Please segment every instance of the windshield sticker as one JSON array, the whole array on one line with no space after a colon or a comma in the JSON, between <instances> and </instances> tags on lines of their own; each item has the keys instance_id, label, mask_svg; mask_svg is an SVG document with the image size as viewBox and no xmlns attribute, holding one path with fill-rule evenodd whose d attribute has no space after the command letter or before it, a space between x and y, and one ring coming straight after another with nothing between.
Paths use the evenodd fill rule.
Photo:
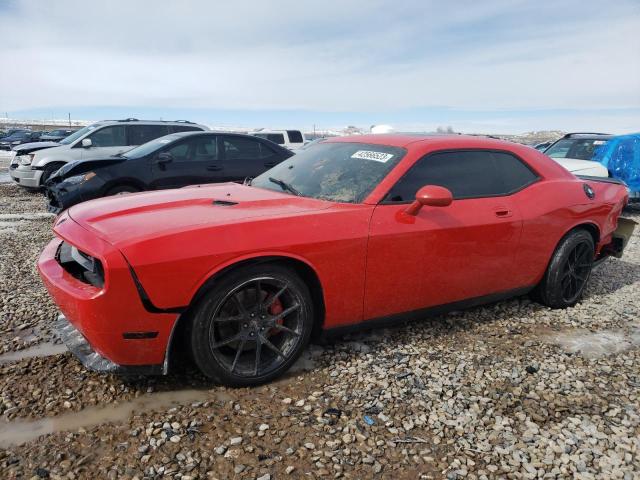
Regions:
<instances>
[{"instance_id":1,"label":"windshield sticker","mask_svg":"<svg viewBox=\"0 0 640 480\"><path fill-rule=\"evenodd\" d=\"M606 141L598 140L597 140L592 143L595 145L602 145L606 143Z\"/></svg>"},{"instance_id":2,"label":"windshield sticker","mask_svg":"<svg viewBox=\"0 0 640 480\"><path fill-rule=\"evenodd\" d=\"M351 158L363 159L367 160L371 160L379 162L386 162L395 156L392 154L380 152L360 150L351 155Z\"/></svg>"}]
</instances>

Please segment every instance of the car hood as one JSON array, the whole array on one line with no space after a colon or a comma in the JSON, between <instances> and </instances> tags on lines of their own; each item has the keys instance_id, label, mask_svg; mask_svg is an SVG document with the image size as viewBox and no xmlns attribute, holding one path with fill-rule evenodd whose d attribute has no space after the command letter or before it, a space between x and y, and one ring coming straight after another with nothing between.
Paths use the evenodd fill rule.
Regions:
<instances>
[{"instance_id":1,"label":"car hood","mask_svg":"<svg viewBox=\"0 0 640 480\"><path fill-rule=\"evenodd\" d=\"M36 157L37 159L39 155L49 155L53 153L54 154L60 152L68 152L69 148L69 145L62 145L59 143L55 143L52 147L47 147L46 152L40 152L39 150L37 154L36 152Z\"/></svg>"},{"instance_id":2,"label":"car hood","mask_svg":"<svg viewBox=\"0 0 640 480\"><path fill-rule=\"evenodd\" d=\"M575 175L588 175L593 176L608 177L608 169L598 162L594 161L568 158L552 158L558 163Z\"/></svg>"},{"instance_id":3,"label":"car hood","mask_svg":"<svg viewBox=\"0 0 640 480\"><path fill-rule=\"evenodd\" d=\"M89 171L90 170L117 163L123 162L127 160L125 157L121 157L111 156L111 157L83 160L76 160L67 163L58 170L55 174L50 177L51 180L60 180Z\"/></svg>"},{"instance_id":4,"label":"car hood","mask_svg":"<svg viewBox=\"0 0 640 480\"><path fill-rule=\"evenodd\" d=\"M233 183L194 186L178 189L120 195L91 201L79 204L69 209L68 214L76 222L118 248L123 248L149 238L181 232L190 229L197 229L249 221L255 218L276 217L303 213L326 209L332 206L331 202L295 196L274 191L241 185Z\"/></svg>"},{"instance_id":5,"label":"car hood","mask_svg":"<svg viewBox=\"0 0 640 480\"><path fill-rule=\"evenodd\" d=\"M31 142L18 145L13 148L18 154L23 154L32 152L38 150L60 146L57 142L42 141L40 142Z\"/></svg>"}]
</instances>

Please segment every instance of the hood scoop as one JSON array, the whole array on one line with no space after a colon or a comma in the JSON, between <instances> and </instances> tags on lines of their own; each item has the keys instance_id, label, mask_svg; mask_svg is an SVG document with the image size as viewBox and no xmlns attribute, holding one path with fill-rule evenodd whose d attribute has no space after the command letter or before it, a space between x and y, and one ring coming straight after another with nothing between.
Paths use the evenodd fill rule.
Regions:
<instances>
[{"instance_id":1,"label":"hood scoop","mask_svg":"<svg viewBox=\"0 0 640 480\"><path fill-rule=\"evenodd\" d=\"M215 199L217 200L213 200L212 204L216 206L231 206L236 205L239 203L238 202L223 200L219 200Z\"/></svg>"}]
</instances>

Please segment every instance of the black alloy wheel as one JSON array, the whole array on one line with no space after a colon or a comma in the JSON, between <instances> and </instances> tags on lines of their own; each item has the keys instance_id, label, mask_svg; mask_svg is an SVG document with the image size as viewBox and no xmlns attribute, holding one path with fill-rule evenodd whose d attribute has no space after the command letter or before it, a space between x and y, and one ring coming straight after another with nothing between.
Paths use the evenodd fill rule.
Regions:
<instances>
[{"instance_id":1,"label":"black alloy wheel","mask_svg":"<svg viewBox=\"0 0 640 480\"><path fill-rule=\"evenodd\" d=\"M252 267L233 273L213 288L196 309L191 335L191 341L194 359L199 368L209 377L231 386L247 386L260 384L278 376L288 369L308 343L313 319L311 300L307 287L293 271L276 265Z\"/></svg>"},{"instance_id":2,"label":"black alloy wheel","mask_svg":"<svg viewBox=\"0 0 640 480\"><path fill-rule=\"evenodd\" d=\"M576 301L584 288L590 274L593 262L593 247L586 242L582 242L577 244L567 256L565 262L561 279L562 299L567 303L571 303Z\"/></svg>"},{"instance_id":3,"label":"black alloy wheel","mask_svg":"<svg viewBox=\"0 0 640 480\"><path fill-rule=\"evenodd\" d=\"M594 239L588 231L581 229L576 229L568 233L559 243L550 261L546 272L542 280L535 290L534 295L541 303L552 308L565 308L575 305L581 298L590 276L594 261L595 249Z\"/></svg>"}]
</instances>

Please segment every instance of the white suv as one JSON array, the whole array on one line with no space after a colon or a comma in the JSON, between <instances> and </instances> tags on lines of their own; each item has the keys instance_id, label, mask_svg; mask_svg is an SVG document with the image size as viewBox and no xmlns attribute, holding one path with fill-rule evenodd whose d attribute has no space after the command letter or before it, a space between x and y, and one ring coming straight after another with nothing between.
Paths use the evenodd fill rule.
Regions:
<instances>
[{"instance_id":1,"label":"white suv","mask_svg":"<svg viewBox=\"0 0 640 480\"><path fill-rule=\"evenodd\" d=\"M306 142L304 135L300 130L265 130L263 129L255 132L249 132L249 134L271 141L293 151L297 150L304 146Z\"/></svg>"},{"instance_id":2,"label":"white suv","mask_svg":"<svg viewBox=\"0 0 640 480\"><path fill-rule=\"evenodd\" d=\"M123 120L112 120L102 121L83 128L65 138L56 146L21 155L16 155L12 161L9 170L11 178L21 186L28 188L38 188L42 187L51 174L68 162L79 160L102 158L121 153L139 145L171 133L187 131L208 130L205 126L186 121L144 121L130 118Z\"/></svg>"}]
</instances>

